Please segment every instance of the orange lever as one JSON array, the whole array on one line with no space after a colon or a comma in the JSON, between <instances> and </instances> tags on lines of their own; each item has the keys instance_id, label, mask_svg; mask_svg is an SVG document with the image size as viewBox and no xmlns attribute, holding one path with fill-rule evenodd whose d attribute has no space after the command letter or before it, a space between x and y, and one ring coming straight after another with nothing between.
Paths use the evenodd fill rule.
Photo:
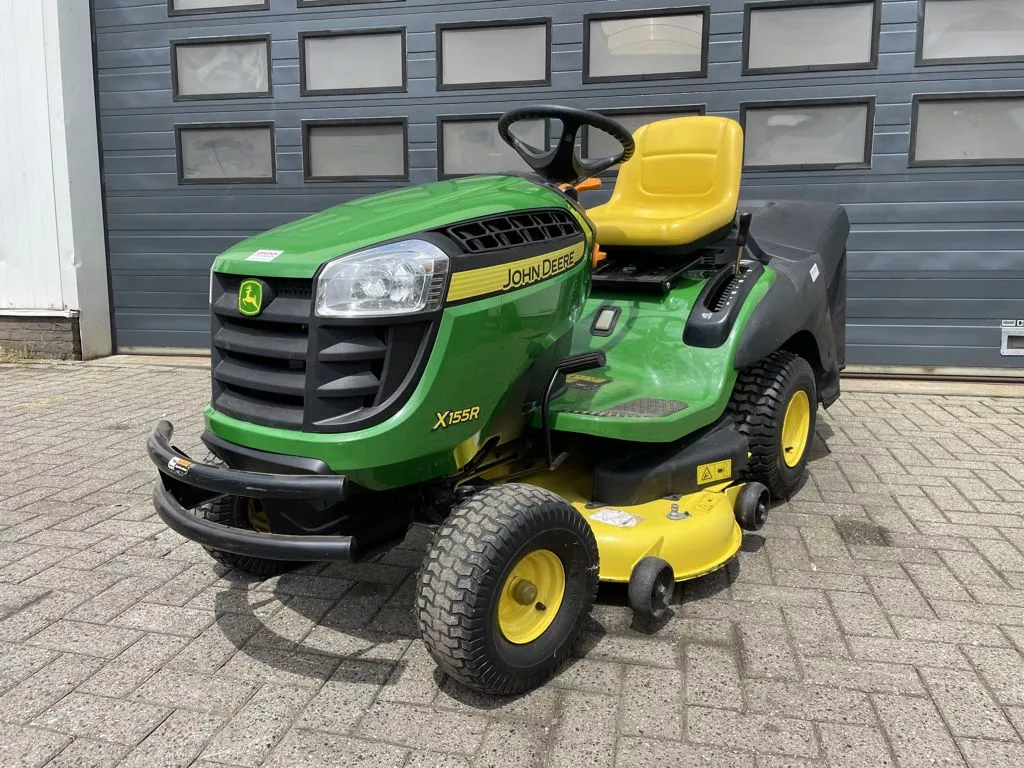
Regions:
<instances>
[{"instance_id":1,"label":"orange lever","mask_svg":"<svg viewBox=\"0 0 1024 768\"><path fill-rule=\"evenodd\" d=\"M559 185L559 189L564 191L569 188L573 188L578 192L595 190L601 188L602 184L601 180L598 178L587 178L574 185L573 184L563 183Z\"/></svg>"},{"instance_id":2,"label":"orange lever","mask_svg":"<svg viewBox=\"0 0 1024 768\"><path fill-rule=\"evenodd\" d=\"M592 258L592 267L596 267L607 258L607 253L600 250L599 244L595 241Z\"/></svg>"}]
</instances>

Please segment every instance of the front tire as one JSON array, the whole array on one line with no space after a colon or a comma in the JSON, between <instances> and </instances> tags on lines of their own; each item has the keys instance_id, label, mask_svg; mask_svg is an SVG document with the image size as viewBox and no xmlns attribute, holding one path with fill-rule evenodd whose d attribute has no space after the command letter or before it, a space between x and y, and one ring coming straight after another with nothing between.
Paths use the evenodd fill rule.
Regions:
<instances>
[{"instance_id":1,"label":"front tire","mask_svg":"<svg viewBox=\"0 0 1024 768\"><path fill-rule=\"evenodd\" d=\"M736 382L731 407L737 429L748 438L749 462L746 476L765 485L773 499L788 499L799 486L806 470L810 443L814 436L818 403L814 373L806 360L790 352L778 351L761 362L742 371Z\"/></svg>"},{"instance_id":2,"label":"front tire","mask_svg":"<svg viewBox=\"0 0 1024 768\"><path fill-rule=\"evenodd\" d=\"M209 521L236 528L269 532L265 515L257 500L238 496L226 496L215 500L200 510L204 518ZM303 564L299 562L273 560L237 554L214 548L204 547L207 553L220 564L260 577L267 578L294 570Z\"/></svg>"},{"instance_id":3,"label":"front tire","mask_svg":"<svg viewBox=\"0 0 1024 768\"><path fill-rule=\"evenodd\" d=\"M416 604L421 635L428 650L444 672L470 688L494 694L514 694L535 688L546 680L567 657L595 598L598 580L598 553L596 541L587 522L569 503L547 490L524 484L510 484L484 489L457 507L438 530L420 571Z\"/></svg>"}]
</instances>

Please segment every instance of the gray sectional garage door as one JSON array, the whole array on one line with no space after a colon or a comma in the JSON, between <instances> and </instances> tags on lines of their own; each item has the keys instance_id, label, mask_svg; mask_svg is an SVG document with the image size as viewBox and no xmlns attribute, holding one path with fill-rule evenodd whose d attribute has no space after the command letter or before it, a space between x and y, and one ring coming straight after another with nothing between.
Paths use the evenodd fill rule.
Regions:
<instances>
[{"instance_id":1,"label":"gray sectional garage door","mask_svg":"<svg viewBox=\"0 0 1024 768\"><path fill-rule=\"evenodd\" d=\"M642 1L484 2L275 0L93 0L106 207L117 344L120 349L208 347L207 271L214 255L244 237L356 196L466 172L499 170L514 162L494 140L493 118L508 107L542 101L610 111L634 127L655 116L707 112L741 119L748 133L743 197L825 199L847 204L854 226L850 244L849 362L864 364L1010 366L1023 359L1000 354L1001 321L1024 318L1024 53L1024 4L1013 0L884 0L880 2L754 2L715 0L713 8Z\"/></svg>"}]
</instances>

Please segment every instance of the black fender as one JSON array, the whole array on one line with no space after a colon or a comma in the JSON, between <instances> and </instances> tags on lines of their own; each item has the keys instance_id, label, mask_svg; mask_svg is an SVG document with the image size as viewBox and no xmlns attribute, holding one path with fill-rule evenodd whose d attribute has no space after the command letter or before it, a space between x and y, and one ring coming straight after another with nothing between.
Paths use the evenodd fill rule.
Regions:
<instances>
[{"instance_id":1,"label":"black fender","mask_svg":"<svg viewBox=\"0 0 1024 768\"><path fill-rule=\"evenodd\" d=\"M741 332L734 360L736 370L753 365L779 349L788 349L805 357L815 370L820 400L827 408L839 395L839 373L845 361L846 243L849 232L849 220L843 207L828 203L787 202L744 205L741 209L754 211L749 248L753 255L775 272L775 280L753 311Z\"/></svg>"}]
</instances>

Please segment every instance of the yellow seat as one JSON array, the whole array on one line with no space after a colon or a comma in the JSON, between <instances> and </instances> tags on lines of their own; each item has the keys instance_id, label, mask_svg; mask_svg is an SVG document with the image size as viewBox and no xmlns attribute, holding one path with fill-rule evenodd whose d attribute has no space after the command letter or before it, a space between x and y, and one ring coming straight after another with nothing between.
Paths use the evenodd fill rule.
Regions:
<instances>
[{"instance_id":1,"label":"yellow seat","mask_svg":"<svg viewBox=\"0 0 1024 768\"><path fill-rule=\"evenodd\" d=\"M743 152L743 130L735 120L712 116L695 116L670 119L644 125L635 132L636 152L630 160L621 165L611 198L607 203L590 209L588 215L597 227L600 245L662 247L694 245L729 226L735 217L738 202Z\"/></svg>"}]
</instances>

